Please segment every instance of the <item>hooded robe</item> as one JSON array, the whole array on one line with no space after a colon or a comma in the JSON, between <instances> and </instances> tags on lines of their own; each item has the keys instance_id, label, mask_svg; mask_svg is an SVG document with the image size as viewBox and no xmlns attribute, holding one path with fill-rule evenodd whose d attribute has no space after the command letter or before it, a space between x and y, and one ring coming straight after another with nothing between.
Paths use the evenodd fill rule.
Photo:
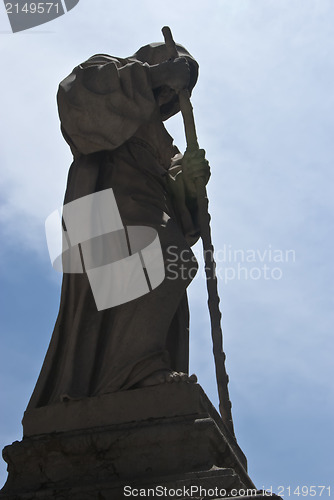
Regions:
<instances>
[{"instance_id":1,"label":"hooded robe","mask_svg":"<svg viewBox=\"0 0 334 500\"><path fill-rule=\"evenodd\" d=\"M175 280L176 270L182 265L189 271L197 270L197 263L189 247L199 238L195 222L196 206L189 207L189 213L179 214L167 187L168 170L176 149L162 121L179 111L176 93L163 107L158 105L159 89L152 90L149 66L168 60L165 44L153 44L142 48L131 57L124 59L103 55L97 55L75 68L71 74L61 82L57 97L62 132L73 153L73 161L69 172L64 204L93 193L112 188L124 226L150 226L158 232L165 265L165 278L159 286L145 295L121 305L98 311L86 274L64 274L59 313L47 353L39 377L28 406L28 410L68 399L90 397L131 388L156 371L167 369L188 372L188 330L189 318L186 289L194 273L186 272ZM183 47L178 46L179 54L187 57L191 71L189 91L196 84L198 64ZM193 258L181 263L181 256L186 253ZM173 272L169 272L169 264L173 264Z\"/></svg>"}]
</instances>

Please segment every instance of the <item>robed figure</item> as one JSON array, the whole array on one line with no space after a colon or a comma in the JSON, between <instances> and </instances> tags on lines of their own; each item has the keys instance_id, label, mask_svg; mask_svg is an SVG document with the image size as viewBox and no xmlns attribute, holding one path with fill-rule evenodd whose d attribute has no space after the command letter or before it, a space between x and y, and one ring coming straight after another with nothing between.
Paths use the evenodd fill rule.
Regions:
<instances>
[{"instance_id":1,"label":"robed figure","mask_svg":"<svg viewBox=\"0 0 334 500\"><path fill-rule=\"evenodd\" d=\"M85 196L112 188L124 226L149 226L158 232L165 265L165 278L159 286L145 295L114 307L98 311L86 274L64 274L62 286L59 314L41 372L27 409L39 407L70 399L84 398L158 383L195 380L188 377L189 317L186 290L197 269L197 263L190 248L199 237L196 194L193 174L200 171L208 181L209 168L201 149L197 154L181 156L162 122L179 111L177 90L184 88L193 89L198 75L198 64L182 46L178 46L180 58L170 61L164 44L152 44L142 48L129 58L119 58L101 54L92 57L75 68L71 74L60 83L58 94L58 104L62 132L73 153L73 162L69 171L64 205Z\"/></svg>"}]
</instances>

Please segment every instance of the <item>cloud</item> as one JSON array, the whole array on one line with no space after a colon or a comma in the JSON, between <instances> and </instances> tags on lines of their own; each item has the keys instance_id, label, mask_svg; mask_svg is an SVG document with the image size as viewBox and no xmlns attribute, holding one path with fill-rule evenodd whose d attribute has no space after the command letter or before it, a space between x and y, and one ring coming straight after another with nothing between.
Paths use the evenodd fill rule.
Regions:
<instances>
[{"instance_id":1,"label":"cloud","mask_svg":"<svg viewBox=\"0 0 334 500\"><path fill-rule=\"evenodd\" d=\"M212 1L209 5L199 1L169 2L157 6L148 0L139 3L131 1L114 5L108 12L102 2L80 2L74 10L42 28L51 32L0 36L3 74L1 83L2 135L1 159L2 205L1 211L3 272L7 277L8 311L13 319L17 317L18 289L40 301L40 308L50 319L37 324L36 308L30 313L20 301L21 319L3 340L3 351L12 359L21 349L18 333L30 324L31 357L22 363L21 381L29 373L31 385L38 371L52 328L59 292L52 281L44 239L44 220L62 202L71 155L60 134L55 99L58 83L76 65L94 53L102 52L126 56L150 41L162 39L160 28L167 23L171 26L175 38L188 47L200 63L200 77L192 98L200 145L206 149L213 173L208 188L214 245L217 250L229 245L235 249L295 249L296 261L282 264L283 277L279 280L236 279L226 283L219 281L225 347L237 437L248 457L253 479L268 484L277 477L287 486L292 477L305 481L329 482L331 477L326 464L330 462L330 451L326 445L331 429L333 379L332 375L333 219L333 150L331 132L333 125L333 3L329 0L318 2L307 0L236 0ZM194 281L189 291L191 315L191 367L212 400L217 403L205 282L203 278ZM17 380L16 367L9 364L5 376L9 389L4 393L10 408L4 422L3 441L7 444L15 434L11 416L21 414L30 389ZM181 150L185 145L181 116L176 116L167 126ZM35 260L34 273L27 278L18 264L25 258L27 267ZM19 258L14 252L15 247L21 250ZM309 438L310 427L316 438Z\"/></svg>"}]
</instances>

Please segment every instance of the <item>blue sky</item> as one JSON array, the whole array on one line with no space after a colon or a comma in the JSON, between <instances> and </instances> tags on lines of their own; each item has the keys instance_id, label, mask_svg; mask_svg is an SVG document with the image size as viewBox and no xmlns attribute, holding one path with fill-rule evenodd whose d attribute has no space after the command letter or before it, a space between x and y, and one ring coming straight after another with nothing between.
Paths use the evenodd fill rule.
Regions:
<instances>
[{"instance_id":1,"label":"blue sky","mask_svg":"<svg viewBox=\"0 0 334 500\"><path fill-rule=\"evenodd\" d=\"M248 458L250 476L258 487L333 485L333 442L333 239L334 3L330 0L228 0L155 2L151 0L115 2L81 0L71 12L47 24L21 33L11 34L4 7L0 6L1 94L1 271L0 440L2 447L22 437L21 419L38 375L50 339L59 304L60 280L49 261L44 233L44 221L62 202L71 154L60 133L55 98L58 84L76 65L97 52L126 57L145 44L161 40L161 26L170 25L176 40L185 45L200 63L200 77L192 97L200 145L205 148L213 173L208 187L214 245L219 252L218 270L225 346L235 429L239 444ZM201 270L189 289L191 316L191 368L213 403L217 403L205 285ZM167 125L181 151L185 143L181 117L176 115ZM0 463L0 484L6 480L5 462ZM200 260L200 245L194 249Z\"/></svg>"}]
</instances>

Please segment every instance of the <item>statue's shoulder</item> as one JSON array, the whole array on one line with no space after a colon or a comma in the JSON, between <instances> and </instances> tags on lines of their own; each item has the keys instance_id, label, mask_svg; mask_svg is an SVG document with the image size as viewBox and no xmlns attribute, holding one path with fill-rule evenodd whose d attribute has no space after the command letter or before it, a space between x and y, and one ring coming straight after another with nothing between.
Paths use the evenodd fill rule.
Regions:
<instances>
[{"instance_id":1,"label":"statue's shoulder","mask_svg":"<svg viewBox=\"0 0 334 500\"><path fill-rule=\"evenodd\" d=\"M126 59L113 56L106 54L95 54L88 59L84 62L80 64L81 69L82 68L87 68L85 67L104 65L109 63L113 63L117 66L122 66L128 62Z\"/></svg>"}]
</instances>

